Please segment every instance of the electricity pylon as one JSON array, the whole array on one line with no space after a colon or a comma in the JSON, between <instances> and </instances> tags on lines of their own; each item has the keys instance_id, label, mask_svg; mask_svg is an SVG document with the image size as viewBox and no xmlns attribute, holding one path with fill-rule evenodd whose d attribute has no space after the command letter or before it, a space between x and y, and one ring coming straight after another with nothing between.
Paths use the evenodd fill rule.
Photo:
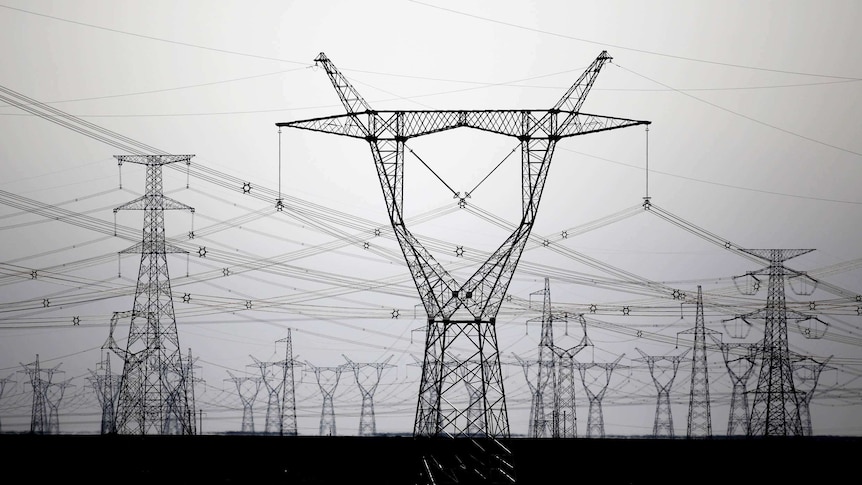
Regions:
<instances>
[{"instance_id":1,"label":"electricity pylon","mask_svg":"<svg viewBox=\"0 0 862 485\"><path fill-rule=\"evenodd\" d=\"M45 395L45 401L47 409L48 419L48 434L60 434L59 411L60 405L65 394L66 388L71 385L71 379L57 383L52 383L46 388Z\"/></svg>"},{"instance_id":2,"label":"electricity pylon","mask_svg":"<svg viewBox=\"0 0 862 485\"><path fill-rule=\"evenodd\" d=\"M234 382L241 401L243 405L243 412L241 424L241 432L244 434L254 434L254 421L253 406L258 394L260 390L260 379L255 377L245 376L238 377L229 371L227 371L231 378L224 380Z\"/></svg>"},{"instance_id":3,"label":"electricity pylon","mask_svg":"<svg viewBox=\"0 0 862 485\"><path fill-rule=\"evenodd\" d=\"M546 437L543 430L550 429L552 425L546 417L544 413L543 390L548 383L550 375L546 372L542 372L542 365L540 360L525 360L514 354L514 357L524 371L525 379L530 390L531 398L531 403L528 427L527 436L531 438L537 438ZM531 374L531 368L536 368L535 377Z\"/></svg>"},{"instance_id":4,"label":"electricity pylon","mask_svg":"<svg viewBox=\"0 0 862 485\"><path fill-rule=\"evenodd\" d=\"M97 398L102 410L101 417L101 421L100 434L116 434L116 418L115 411L121 375L117 374L112 374L111 369L110 353L105 353L103 360L98 363L96 371L90 370L91 375L88 379L96 393Z\"/></svg>"},{"instance_id":5,"label":"electricity pylon","mask_svg":"<svg viewBox=\"0 0 862 485\"><path fill-rule=\"evenodd\" d=\"M536 381L532 386L534 393L531 405L531 422L529 426L530 437L535 438L552 437L560 437L560 431L557 418L560 412L560 403L557 374L557 367L560 359L554 347L553 324L556 316L552 313L549 278L545 277L544 282L544 289L530 295L543 295L543 302L541 322L541 333L538 347L537 370ZM546 408L549 403L552 409Z\"/></svg>"},{"instance_id":6,"label":"electricity pylon","mask_svg":"<svg viewBox=\"0 0 862 485\"><path fill-rule=\"evenodd\" d=\"M749 411L747 384L755 368L758 343L719 343L725 364L732 382L732 393L726 434L730 436L739 435L749 435L750 409Z\"/></svg>"},{"instance_id":7,"label":"electricity pylon","mask_svg":"<svg viewBox=\"0 0 862 485\"><path fill-rule=\"evenodd\" d=\"M282 370L282 385L281 383L282 395L280 425L280 434L283 436L295 436L298 434L297 425L295 391L294 366L302 365L294 359L292 342L291 329L288 328L286 337L277 342L285 342L286 347L284 359L278 363Z\"/></svg>"},{"instance_id":8,"label":"electricity pylon","mask_svg":"<svg viewBox=\"0 0 862 485\"><path fill-rule=\"evenodd\" d=\"M465 412L472 402L466 386L455 385L466 380L478 384L481 396L482 435L494 440L510 436L496 328L496 317L533 226L556 143L563 138L650 123L644 121L585 114L580 109L601 68L611 58L604 50L550 110L490 110L378 111L373 109L323 52L314 60L325 70L347 114L281 123L275 125L341 135L366 141L371 149L391 224L413 278L427 315L426 345L414 429L415 437L462 437L477 424L478 416ZM516 138L520 143L522 164L522 217L512 233L465 283L458 283L407 228L403 212L405 144L411 139L460 127L467 127ZM489 469L479 472L489 482L510 482L516 479L498 468L499 455L489 454ZM453 191L463 204L466 198ZM460 466L456 457L451 467ZM423 477L433 483L434 477Z\"/></svg>"},{"instance_id":9,"label":"electricity pylon","mask_svg":"<svg viewBox=\"0 0 862 485\"><path fill-rule=\"evenodd\" d=\"M799 395L800 418L802 422L803 436L813 436L813 429L811 421L810 408L810 404L813 398L818 382L821 373L831 359L831 356L821 361L809 356L796 356L792 364L794 373L796 390Z\"/></svg>"},{"instance_id":10,"label":"electricity pylon","mask_svg":"<svg viewBox=\"0 0 862 485\"><path fill-rule=\"evenodd\" d=\"M48 389L51 385L53 376L60 364L52 368L42 368L37 353L35 362L28 364L21 364L28 376L33 393L33 398L31 410L31 419L30 434L50 434L50 412L46 394Z\"/></svg>"},{"instance_id":11,"label":"electricity pylon","mask_svg":"<svg viewBox=\"0 0 862 485\"><path fill-rule=\"evenodd\" d=\"M653 437L674 437L674 432L671 406L670 401L670 392L680 363L690 350L688 349L680 355L673 355L651 356L636 348L643 357L639 361L646 362L657 391L656 408L653 431ZM658 362L669 366L656 366Z\"/></svg>"},{"instance_id":12,"label":"electricity pylon","mask_svg":"<svg viewBox=\"0 0 862 485\"><path fill-rule=\"evenodd\" d=\"M589 400L589 404L587 428L587 438L605 438L605 431L603 418L602 401L610 383L611 375L625 354L622 354L614 361L610 363L598 363L592 362L576 364L580 374L582 383Z\"/></svg>"},{"instance_id":13,"label":"electricity pylon","mask_svg":"<svg viewBox=\"0 0 862 485\"><path fill-rule=\"evenodd\" d=\"M768 262L768 266L760 270L748 273L748 277L757 279L757 275L767 274L769 278L767 303L764 309L745 315L739 318L759 318L765 320L763 339L759 346L761 364L750 417L749 431L750 435L775 436L801 436L803 432L798 399L793 380L788 343L787 319L789 314L794 315L800 320L808 320L812 317L787 309L785 298L785 279L794 278L816 283L816 281L801 272L787 268L783 262L812 251L814 249L741 249L745 252Z\"/></svg>"},{"instance_id":14,"label":"electricity pylon","mask_svg":"<svg viewBox=\"0 0 862 485\"><path fill-rule=\"evenodd\" d=\"M340 376L345 366L318 367L306 362L306 364L314 373L323 398L321 410L321 414L319 432L320 436L336 436L336 419L334 409L334 393L339 382Z\"/></svg>"},{"instance_id":15,"label":"electricity pylon","mask_svg":"<svg viewBox=\"0 0 862 485\"><path fill-rule=\"evenodd\" d=\"M5 378L1 379L0 380L0 398L1 400L5 390L7 384L12 384L12 385L16 384L16 381L12 380L11 375ZM0 432L2 432L2 426L0 426Z\"/></svg>"},{"instance_id":16,"label":"electricity pylon","mask_svg":"<svg viewBox=\"0 0 862 485\"><path fill-rule=\"evenodd\" d=\"M121 253L139 253L141 257L127 345L124 351L115 345L111 337L111 347L124 361L116 414L118 434L194 434L194 409L190 408L188 382L178 336L167 261L167 253L185 253L186 251L165 241L164 211L169 210L195 210L188 206L163 195L162 166L178 162L189 162L193 155L115 155L120 165L126 162L146 165L146 189L144 195L114 209L114 213L123 210L142 210L144 214L142 241Z\"/></svg>"},{"instance_id":17,"label":"electricity pylon","mask_svg":"<svg viewBox=\"0 0 862 485\"><path fill-rule=\"evenodd\" d=\"M371 436L376 435L376 422L374 410L374 394L378 386L383 373L388 368L395 367L388 363L391 358L391 356L382 362L376 363L356 363L344 356L348 363L348 368L352 369L356 383L359 388L362 398L359 427L358 432L359 436Z\"/></svg>"},{"instance_id":18,"label":"electricity pylon","mask_svg":"<svg viewBox=\"0 0 862 485\"><path fill-rule=\"evenodd\" d=\"M696 322L694 328L682 331L677 334L694 334L690 392L687 425L687 438L712 437L712 428L710 404L706 336L718 333L706 328L703 313L702 288L699 284L697 288L696 313Z\"/></svg>"},{"instance_id":19,"label":"electricity pylon","mask_svg":"<svg viewBox=\"0 0 862 485\"><path fill-rule=\"evenodd\" d=\"M283 380L279 381L272 370L278 363L260 361L253 356L250 356L254 361L259 370L262 382L267 391L267 406L265 418L264 434L280 434L281 430L281 412L280 408L281 392Z\"/></svg>"},{"instance_id":20,"label":"electricity pylon","mask_svg":"<svg viewBox=\"0 0 862 485\"><path fill-rule=\"evenodd\" d=\"M558 373L557 393L554 405L553 420L554 437L567 438L577 438L577 426L575 380L575 371L577 364L574 359L577 354L588 346L592 345L587 336L586 321L582 315L577 315L582 328L583 336L580 342L573 347L565 348L554 346L551 349L557 357Z\"/></svg>"}]
</instances>

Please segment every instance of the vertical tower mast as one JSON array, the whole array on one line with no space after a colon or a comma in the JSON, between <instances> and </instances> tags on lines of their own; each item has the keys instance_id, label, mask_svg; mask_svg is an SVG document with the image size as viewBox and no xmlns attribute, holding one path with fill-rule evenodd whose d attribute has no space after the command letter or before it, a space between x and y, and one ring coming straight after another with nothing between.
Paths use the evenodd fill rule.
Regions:
<instances>
[{"instance_id":1,"label":"vertical tower mast","mask_svg":"<svg viewBox=\"0 0 862 485\"><path fill-rule=\"evenodd\" d=\"M190 207L163 195L162 166L182 161L187 163L193 155L117 155L118 164L129 162L146 166L146 190L144 196L113 209L115 213L120 210L142 210L144 214L142 242L122 252L141 254L141 259L126 350L120 354L125 360L120 386L117 410L117 429L120 434L167 434L172 428L181 434L193 434L194 409L190 409L188 386L176 324L166 254L186 251L165 241L164 210L194 210Z\"/></svg>"},{"instance_id":2,"label":"vertical tower mast","mask_svg":"<svg viewBox=\"0 0 862 485\"><path fill-rule=\"evenodd\" d=\"M712 432L706 341L706 335L716 333L706 328L703 313L702 288L698 285L696 317L696 323L694 328L679 332L679 334L694 334L691 380L687 426L687 437L712 437Z\"/></svg>"}]
</instances>

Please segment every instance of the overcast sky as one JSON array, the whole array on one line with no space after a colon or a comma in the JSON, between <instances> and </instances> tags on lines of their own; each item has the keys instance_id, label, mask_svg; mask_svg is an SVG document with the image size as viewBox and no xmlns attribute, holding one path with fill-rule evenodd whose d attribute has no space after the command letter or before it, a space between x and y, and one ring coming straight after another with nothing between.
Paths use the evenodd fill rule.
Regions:
<instances>
[{"instance_id":1,"label":"overcast sky","mask_svg":"<svg viewBox=\"0 0 862 485\"><path fill-rule=\"evenodd\" d=\"M766 305L766 288L751 297L737 293L732 278L766 265L723 248L722 240L740 248L814 248L787 265L821 281L814 293L800 296L787 287L788 305L830 324L821 339L806 338L790 321L790 350L828 363L810 407L815 434L862 434L862 361L860 355L862 260L859 245L862 168L862 63L858 54L862 5L855 1L494 1L284 1L230 2L0 0L0 86L5 94L20 93L87 122L119 134L169 153L194 155L188 175L184 165L165 169L164 193L196 210L166 214L166 233L189 254L168 256L181 347L194 353L198 383L195 392L205 432L239 431L243 405L229 375L255 375L254 359L271 362L284 357L283 338L291 327L295 357L318 367L391 359L375 396L379 432L411 433L424 339L420 301L393 234L366 142L287 128L279 135L275 123L344 113L326 74L312 62L323 51L375 109L549 109L604 49L610 55L581 111L652 122L647 133L643 125L560 141L533 231L497 321L512 433L527 433L530 391L514 356L534 359L539 337L537 294L549 277L553 303L560 312L585 313L593 346L578 354L578 361L609 362L624 354L604 400L606 432L617 436L652 432L656 388L636 349L655 356L680 354L691 345L691 335L676 335L694 326L697 285L703 287L706 322L726 342L755 342L764 324L754 320L745 339L734 339L724 321ZM0 108L0 380L9 377L0 400L0 422L4 431L28 431L32 395L22 363L56 367L53 382L68 382L59 410L62 432L99 432L99 405L87 379L100 361L112 312L131 310L140 257L116 254L140 239L141 215L131 211L112 212L114 208L144 193L144 169L114 159L127 151L7 104ZM469 275L506 237L520 215L520 169L515 140L464 129L416 139L408 145L435 173L410 154L405 163L405 209L411 229L443 264L458 276ZM296 369L300 434L317 434L322 396L312 374ZM334 397L339 434L356 434L361 398L352 374L344 372ZM714 431L725 432L731 387L720 351L709 354ZM672 388L675 433L685 434L691 362L682 362ZM573 346L582 335L574 319L554 326L559 346ZM586 432L586 397L579 386L579 434ZM256 429L263 430L264 390L254 404ZM668 218L639 209L646 195ZM461 210L451 190L473 193ZM279 188L289 209L273 210ZM124 343L129 321L119 323L116 338ZM121 360L112 355L113 371L122 372Z\"/></svg>"}]
</instances>

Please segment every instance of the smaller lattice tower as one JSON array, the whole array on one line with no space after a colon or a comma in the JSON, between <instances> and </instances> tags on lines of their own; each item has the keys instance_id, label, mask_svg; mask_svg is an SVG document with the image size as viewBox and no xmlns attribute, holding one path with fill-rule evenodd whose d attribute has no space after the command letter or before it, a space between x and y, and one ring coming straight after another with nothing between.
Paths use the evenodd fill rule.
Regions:
<instances>
[{"instance_id":1,"label":"smaller lattice tower","mask_svg":"<svg viewBox=\"0 0 862 485\"><path fill-rule=\"evenodd\" d=\"M576 400L575 381L575 371L576 367L575 356L586 347L592 345L587 336L586 321L582 315L577 315L578 320L582 328L583 336L579 343L569 348L554 346L550 349L556 354L558 369L556 391L556 398L554 406L553 420L554 438L577 438L577 430Z\"/></svg>"},{"instance_id":2,"label":"smaller lattice tower","mask_svg":"<svg viewBox=\"0 0 862 485\"><path fill-rule=\"evenodd\" d=\"M550 423L547 423L543 412L539 415L538 410L544 409L543 400L542 389L547 385L549 377L548 373L540 371L541 365L539 360L526 360L516 355L513 355L515 359L522 368L525 376L525 380L530 390L531 398L531 403L528 427L527 436L533 438L544 437L539 435L542 429L550 428Z\"/></svg>"},{"instance_id":3,"label":"smaller lattice tower","mask_svg":"<svg viewBox=\"0 0 862 485\"><path fill-rule=\"evenodd\" d=\"M681 355L650 356L637 348L635 349L642 355L642 359L636 360L646 362L657 391L656 409L653 430L653 438L665 437L674 438L674 432L670 396L670 392L680 363L690 350L689 348Z\"/></svg>"},{"instance_id":4,"label":"smaller lattice tower","mask_svg":"<svg viewBox=\"0 0 862 485\"><path fill-rule=\"evenodd\" d=\"M62 401L65 395L66 388L71 386L71 379L57 383L52 383L46 388L45 395L45 401L48 411L48 434L60 434L59 409Z\"/></svg>"},{"instance_id":5,"label":"smaller lattice tower","mask_svg":"<svg viewBox=\"0 0 862 485\"><path fill-rule=\"evenodd\" d=\"M253 406L260 389L260 379L255 377L245 376L236 377L229 371L226 372L232 377L224 380L234 382L243 406L243 412L241 426L241 432L244 434L254 434Z\"/></svg>"},{"instance_id":6,"label":"smaller lattice tower","mask_svg":"<svg viewBox=\"0 0 862 485\"><path fill-rule=\"evenodd\" d=\"M727 429L727 436L749 435L749 413L747 384L754 371L757 355L757 343L719 343L725 364L732 382L732 390Z\"/></svg>"},{"instance_id":7,"label":"smaller lattice tower","mask_svg":"<svg viewBox=\"0 0 862 485\"><path fill-rule=\"evenodd\" d=\"M0 380L0 399L2 399L2 397L6 388L7 384L15 385L14 384L18 383L12 379L11 375L5 378L1 379ZM2 426L0 426L0 432L2 432Z\"/></svg>"},{"instance_id":8,"label":"smaller lattice tower","mask_svg":"<svg viewBox=\"0 0 862 485\"><path fill-rule=\"evenodd\" d=\"M699 284L697 288L696 313L696 322L694 328L679 332L678 334L693 334L691 382L690 389L687 425L687 438L712 437L712 426L710 404L706 336L719 333L706 328L704 319L703 308L702 290Z\"/></svg>"},{"instance_id":9,"label":"smaller lattice tower","mask_svg":"<svg viewBox=\"0 0 862 485\"><path fill-rule=\"evenodd\" d=\"M50 423L49 408L46 395L48 387L50 387L53 376L60 364L52 368L46 369L41 367L37 353L35 362L28 364L20 363L28 375L33 394L33 398L31 412L31 419L30 434L46 434L50 433Z\"/></svg>"},{"instance_id":10,"label":"smaller lattice tower","mask_svg":"<svg viewBox=\"0 0 862 485\"><path fill-rule=\"evenodd\" d=\"M280 434L283 436L295 436L298 434L297 425L295 391L294 367L303 365L295 360L293 353L291 330L292 329L288 328L286 337L277 342L285 342L286 347L284 360L278 363L282 371L282 396L280 424Z\"/></svg>"},{"instance_id":11,"label":"smaller lattice tower","mask_svg":"<svg viewBox=\"0 0 862 485\"><path fill-rule=\"evenodd\" d=\"M802 422L803 436L813 436L813 430L810 412L810 404L814 395L822 370L827 367L828 362L831 360L831 356L822 361L809 356L797 356L793 360L792 366L794 373L794 378L796 390L799 395L799 399L800 417Z\"/></svg>"},{"instance_id":12,"label":"smaller lattice tower","mask_svg":"<svg viewBox=\"0 0 862 485\"><path fill-rule=\"evenodd\" d=\"M559 357L555 350L554 344L553 325L554 321L559 319L552 312L549 278L545 277L543 290L531 293L531 297L535 295L541 295L543 299L541 318L528 320L541 322L541 333L538 347L537 370L535 382L531 387L534 391L531 407L530 437L536 438L549 437L559 437L560 431L556 418L560 413L560 399L558 385L557 368L559 364ZM549 404L552 409L547 409Z\"/></svg>"},{"instance_id":13,"label":"smaller lattice tower","mask_svg":"<svg viewBox=\"0 0 862 485\"><path fill-rule=\"evenodd\" d=\"M584 388L588 398L589 404L587 428L587 438L605 438L605 431L603 418L602 401L610 383L611 377L613 372L625 354L622 354L614 361L610 363L598 363L594 362L584 363L576 363L581 379Z\"/></svg>"},{"instance_id":14,"label":"smaller lattice tower","mask_svg":"<svg viewBox=\"0 0 862 485\"><path fill-rule=\"evenodd\" d=\"M342 372L345 366L318 367L306 362L307 367L314 373L323 398L321 412L319 432L320 436L336 436L336 419L334 409L334 394L336 389Z\"/></svg>"},{"instance_id":15,"label":"smaller lattice tower","mask_svg":"<svg viewBox=\"0 0 862 485\"><path fill-rule=\"evenodd\" d=\"M278 378L273 369L279 364L275 362L264 362L257 359L253 356L250 356L254 361L260 373L261 379L267 391L267 407L265 417L265 421L264 434L280 434L281 428L281 402L281 389L284 381Z\"/></svg>"},{"instance_id":16,"label":"smaller lattice tower","mask_svg":"<svg viewBox=\"0 0 862 485\"><path fill-rule=\"evenodd\" d=\"M95 371L90 370L91 377L88 378L95 392L102 411L101 416L101 421L100 434L117 434L115 410L121 376L118 374L112 374L111 367L110 353L105 352L103 360L98 363Z\"/></svg>"},{"instance_id":17,"label":"smaller lattice tower","mask_svg":"<svg viewBox=\"0 0 862 485\"><path fill-rule=\"evenodd\" d=\"M358 387L362 396L362 401L358 434L361 436L371 436L376 435L376 423L374 409L374 394L378 386L383 373L388 368L395 367L388 363L391 358L391 356L384 361L379 363L356 363L344 356L348 363L348 368L352 369Z\"/></svg>"}]
</instances>

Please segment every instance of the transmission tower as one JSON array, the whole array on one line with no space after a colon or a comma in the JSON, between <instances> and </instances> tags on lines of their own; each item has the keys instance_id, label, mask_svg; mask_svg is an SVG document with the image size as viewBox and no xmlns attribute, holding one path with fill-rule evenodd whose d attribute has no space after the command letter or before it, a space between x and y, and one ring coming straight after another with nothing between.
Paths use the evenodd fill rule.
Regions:
<instances>
[{"instance_id":1,"label":"transmission tower","mask_svg":"<svg viewBox=\"0 0 862 485\"><path fill-rule=\"evenodd\" d=\"M360 436L371 436L376 435L376 423L374 409L374 402L373 398L384 370L395 366L388 364L391 356L381 363L356 363L344 356L348 363L348 368L352 369L354 374L355 380L362 396L362 404L358 431Z\"/></svg>"},{"instance_id":2,"label":"transmission tower","mask_svg":"<svg viewBox=\"0 0 862 485\"><path fill-rule=\"evenodd\" d=\"M706 345L706 335L718 333L705 327L703 311L702 289L699 284L697 288L696 313L696 323L694 328L679 332L678 334L694 334L691 380L687 426L687 438L712 437L712 430L710 406L707 352Z\"/></svg>"},{"instance_id":3,"label":"transmission tower","mask_svg":"<svg viewBox=\"0 0 862 485\"><path fill-rule=\"evenodd\" d=\"M52 368L46 369L41 367L38 354L34 362L30 364L21 364L28 376L33 393L33 398L31 412L31 419L30 434L50 434L50 411L47 396L47 389L50 387L53 376L60 364Z\"/></svg>"},{"instance_id":4,"label":"transmission tower","mask_svg":"<svg viewBox=\"0 0 862 485\"><path fill-rule=\"evenodd\" d=\"M749 435L750 410L749 412L747 384L755 368L757 353L757 344L747 343L721 343L720 346L725 364L733 384L727 429L727 436Z\"/></svg>"},{"instance_id":5,"label":"transmission tower","mask_svg":"<svg viewBox=\"0 0 862 485\"><path fill-rule=\"evenodd\" d=\"M254 434L254 429L253 406L260 389L260 379L247 376L236 377L229 371L226 372L232 377L224 380L234 382L243 405L243 412L241 426L241 432L244 434Z\"/></svg>"},{"instance_id":6,"label":"transmission tower","mask_svg":"<svg viewBox=\"0 0 862 485\"><path fill-rule=\"evenodd\" d=\"M743 249L743 251L768 262L768 266L758 271L748 273L747 277L757 279L757 275L768 274L768 292L766 308L740 318L761 318L765 320L763 339L759 347L761 355L761 365L750 418L749 433L753 435L772 436L803 435L799 407L798 396L794 386L788 344L787 320L788 313L795 314L798 319L806 320L812 317L787 309L785 298L785 279L792 278L817 283L805 274L783 266L785 261L812 251L812 249Z\"/></svg>"},{"instance_id":7,"label":"transmission tower","mask_svg":"<svg viewBox=\"0 0 862 485\"><path fill-rule=\"evenodd\" d=\"M589 401L589 405L587 429L587 438L605 438L605 432L602 407L602 402L610 382L611 376L620 361L625 354L622 354L614 361L610 363L597 363L593 362L585 363L576 363L584 387Z\"/></svg>"},{"instance_id":8,"label":"transmission tower","mask_svg":"<svg viewBox=\"0 0 862 485\"><path fill-rule=\"evenodd\" d=\"M5 378L1 379L0 380L0 398L1 400L5 390L7 384L12 384L12 385L16 384L16 381L12 380L12 376L11 375ZM2 426L0 426L0 432L2 432Z\"/></svg>"},{"instance_id":9,"label":"transmission tower","mask_svg":"<svg viewBox=\"0 0 862 485\"><path fill-rule=\"evenodd\" d=\"M284 360L278 363L281 367L282 371L282 397L280 427L280 434L283 436L295 436L298 434L297 427L294 372L293 368L302 364L294 360L293 354L291 330L292 329L288 328L286 337L277 342L285 342L286 347Z\"/></svg>"},{"instance_id":10,"label":"transmission tower","mask_svg":"<svg viewBox=\"0 0 862 485\"><path fill-rule=\"evenodd\" d=\"M466 379L478 382L481 396L482 435L493 439L510 437L496 329L496 317L533 226L555 146L561 138L650 123L642 121L583 114L580 109L602 66L612 58L604 50L576 82L550 110L503 110L375 111L322 52L314 61L323 66L347 113L343 115L281 123L276 125L347 136L367 141L371 149L390 220L427 314L425 353L413 435L428 437L464 436L476 425L477 415L465 413L472 401L466 388L455 384ZM459 284L407 228L403 215L404 160L406 140L459 127L468 127L519 139L522 158L522 217L514 231L466 282ZM515 480L492 464L487 472L479 472L490 482ZM453 191L463 205L468 195L461 196ZM500 456L489 455L490 462L497 462Z\"/></svg>"},{"instance_id":11,"label":"transmission tower","mask_svg":"<svg viewBox=\"0 0 862 485\"><path fill-rule=\"evenodd\" d=\"M97 398L102 410L100 433L104 435L107 434L117 434L115 410L121 375L111 373L111 368L110 353L105 353L103 360L98 363L96 371L90 370L91 377L88 378L96 394Z\"/></svg>"},{"instance_id":12,"label":"transmission tower","mask_svg":"<svg viewBox=\"0 0 862 485\"><path fill-rule=\"evenodd\" d=\"M318 367L306 362L306 365L311 369L315 376L323 398L321 413L319 433L322 436L336 436L336 423L333 397L342 372L345 366Z\"/></svg>"},{"instance_id":13,"label":"transmission tower","mask_svg":"<svg viewBox=\"0 0 862 485\"><path fill-rule=\"evenodd\" d=\"M674 437L674 432L670 396L670 392L680 363L690 349L686 350L683 354L674 356L669 355L659 356L649 356L639 349L635 349L642 355L642 359L636 360L646 362L658 393L657 397L653 433L653 437ZM655 365L658 363L669 365L669 368Z\"/></svg>"},{"instance_id":14,"label":"transmission tower","mask_svg":"<svg viewBox=\"0 0 862 485\"><path fill-rule=\"evenodd\" d=\"M191 155L115 155L120 165L126 162L146 165L146 189L144 195L113 210L115 214L121 210L142 210L144 214L142 241L121 253L139 253L141 258L126 350L119 349L111 339L112 348L124 361L117 407L117 431L122 434L167 434L175 430L182 434L194 434L194 411L189 402L189 382L182 356L177 330L166 254L186 251L165 241L164 210L193 210L193 208L165 196L162 189L162 166L178 162L190 163Z\"/></svg>"},{"instance_id":15,"label":"transmission tower","mask_svg":"<svg viewBox=\"0 0 862 485\"><path fill-rule=\"evenodd\" d=\"M280 411L281 390L284 380L276 382L277 378L271 369L278 363L264 362L260 361L254 357L250 356L255 362L261 375L261 380L266 388L267 392L267 408L265 418L265 434L279 434L281 431L281 409Z\"/></svg>"},{"instance_id":16,"label":"transmission tower","mask_svg":"<svg viewBox=\"0 0 862 485\"><path fill-rule=\"evenodd\" d=\"M821 372L827 365L832 356L822 361L809 356L797 356L794 360L792 364L795 380L796 390L799 395L799 399L800 417L802 422L803 436L813 436L813 431L810 412L810 404L815 392Z\"/></svg>"},{"instance_id":17,"label":"transmission tower","mask_svg":"<svg viewBox=\"0 0 862 485\"><path fill-rule=\"evenodd\" d=\"M553 421L554 437L569 438L577 438L576 400L575 383L575 370L577 364L574 359L578 353L591 344L587 336L586 321L582 315L577 315L584 335L578 345L568 348L563 348L555 346L551 347L557 358L559 368L556 399L554 405Z\"/></svg>"},{"instance_id":18,"label":"transmission tower","mask_svg":"<svg viewBox=\"0 0 862 485\"><path fill-rule=\"evenodd\" d=\"M535 383L531 387L534 393L531 405L531 421L529 425L529 436L533 438L554 437L560 437L560 430L556 419L560 411L560 402L558 390L557 368L559 359L554 347L553 324L556 318L552 313L549 278L545 277L544 282L544 289L532 293L531 295L543 295L543 302L541 324L541 334L538 348L537 371ZM546 409L546 404L551 404L551 410Z\"/></svg>"},{"instance_id":19,"label":"transmission tower","mask_svg":"<svg viewBox=\"0 0 862 485\"><path fill-rule=\"evenodd\" d=\"M525 360L516 355L513 355L524 371L525 379L530 390L531 398L530 416L529 416L527 436L531 438L546 437L542 430L550 429L552 424L547 421L543 411L544 407L543 396L543 389L548 383L550 375L546 372L541 372L542 365L540 360ZM531 367L536 369L535 378L531 372Z\"/></svg>"},{"instance_id":20,"label":"transmission tower","mask_svg":"<svg viewBox=\"0 0 862 485\"><path fill-rule=\"evenodd\" d=\"M45 401L48 413L48 434L60 434L59 413L59 408L67 387L70 386L71 379L57 383L52 383L46 388L45 395Z\"/></svg>"}]
</instances>

